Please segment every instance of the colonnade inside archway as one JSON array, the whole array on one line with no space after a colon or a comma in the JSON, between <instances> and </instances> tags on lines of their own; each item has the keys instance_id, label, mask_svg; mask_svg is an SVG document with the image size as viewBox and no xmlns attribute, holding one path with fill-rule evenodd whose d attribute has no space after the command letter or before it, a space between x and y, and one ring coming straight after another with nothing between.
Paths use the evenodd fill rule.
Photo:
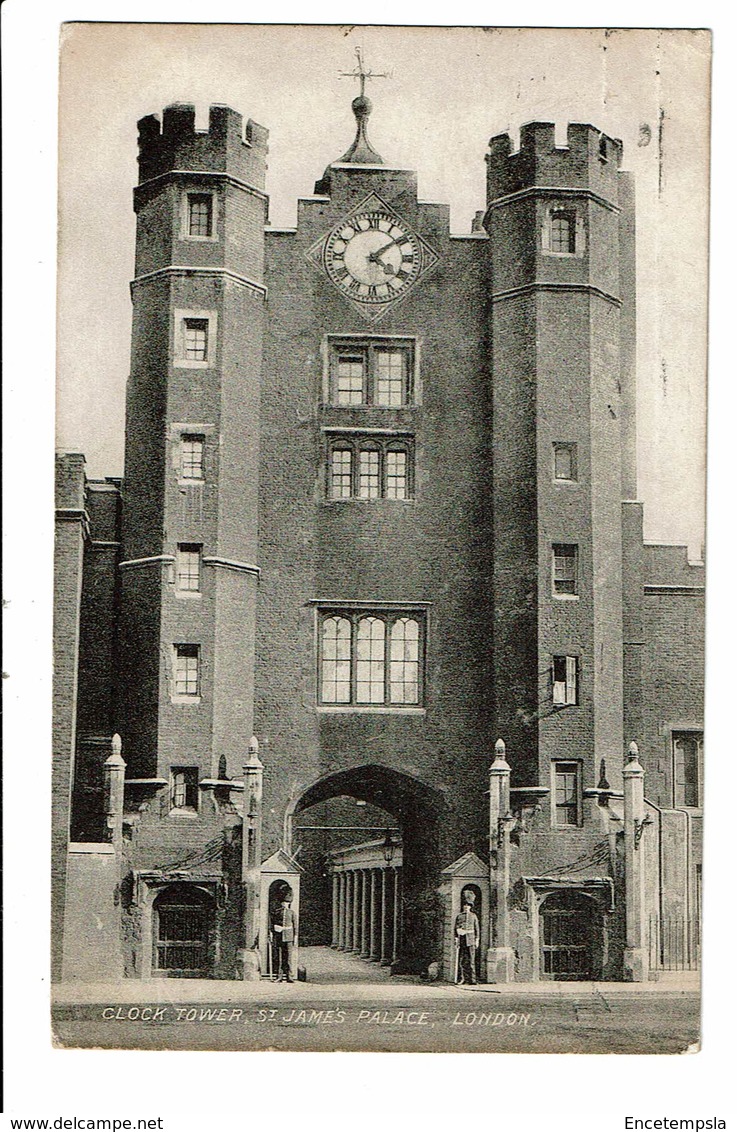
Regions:
<instances>
[{"instance_id":1,"label":"colonnade inside archway","mask_svg":"<svg viewBox=\"0 0 737 1132\"><path fill-rule=\"evenodd\" d=\"M402 901L402 864L379 864L351 865L335 863L332 873L332 946L337 949L383 965L389 965L397 960L401 947Z\"/></svg>"}]
</instances>

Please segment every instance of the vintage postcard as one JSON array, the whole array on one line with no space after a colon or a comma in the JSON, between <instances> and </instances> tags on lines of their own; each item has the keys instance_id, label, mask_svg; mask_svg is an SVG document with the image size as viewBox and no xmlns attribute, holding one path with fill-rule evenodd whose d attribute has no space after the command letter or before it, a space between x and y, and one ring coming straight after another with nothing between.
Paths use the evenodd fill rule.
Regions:
<instances>
[{"instance_id":1,"label":"vintage postcard","mask_svg":"<svg viewBox=\"0 0 737 1132\"><path fill-rule=\"evenodd\" d=\"M699 1048L704 722L704 507L710 36L706 31L68 23L62 28L60 93L58 418L52 877L52 1018L57 1046L139 1049L679 1053Z\"/></svg>"}]
</instances>

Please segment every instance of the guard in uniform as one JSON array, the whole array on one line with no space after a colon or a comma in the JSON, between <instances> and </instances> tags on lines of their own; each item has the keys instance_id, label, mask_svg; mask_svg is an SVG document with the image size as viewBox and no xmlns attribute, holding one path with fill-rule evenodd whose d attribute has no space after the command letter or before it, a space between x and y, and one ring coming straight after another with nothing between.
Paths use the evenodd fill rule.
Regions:
<instances>
[{"instance_id":1,"label":"guard in uniform","mask_svg":"<svg viewBox=\"0 0 737 1132\"><path fill-rule=\"evenodd\" d=\"M290 983L294 981L293 975L294 967L293 961L297 927L296 917L291 908L291 896L286 895L274 914L271 927L275 948L277 963L278 981L286 981Z\"/></svg>"},{"instance_id":2,"label":"guard in uniform","mask_svg":"<svg viewBox=\"0 0 737 1132\"><path fill-rule=\"evenodd\" d=\"M478 918L474 910L475 893L465 888L462 893L462 910L457 916L455 922L455 939L457 951L456 974L456 982L476 985L477 981L476 968L476 956L480 941L480 928Z\"/></svg>"}]
</instances>

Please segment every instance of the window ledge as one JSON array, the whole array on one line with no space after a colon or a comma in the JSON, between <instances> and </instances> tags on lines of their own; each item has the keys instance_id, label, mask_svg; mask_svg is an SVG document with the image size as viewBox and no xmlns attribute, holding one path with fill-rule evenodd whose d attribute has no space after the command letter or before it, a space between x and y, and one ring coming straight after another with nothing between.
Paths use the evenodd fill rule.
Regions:
<instances>
[{"instance_id":1,"label":"window ledge","mask_svg":"<svg viewBox=\"0 0 737 1132\"><path fill-rule=\"evenodd\" d=\"M577 602L581 599L579 594L560 594L554 593L552 596L554 600L558 601L571 602Z\"/></svg>"},{"instance_id":2,"label":"window ledge","mask_svg":"<svg viewBox=\"0 0 737 1132\"><path fill-rule=\"evenodd\" d=\"M396 705L391 706L383 705L334 705L318 704L314 710L319 714L376 714L424 716L428 713L425 707Z\"/></svg>"},{"instance_id":3,"label":"window ledge","mask_svg":"<svg viewBox=\"0 0 737 1132\"><path fill-rule=\"evenodd\" d=\"M401 499L401 498L396 499L387 497L370 498L354 497L347 497L343 498L338 498L324 499L322 504L329 505L362 504L379 504L384 503L389 504L412 505L417 501L414 497Z\"/></svg>"},{"instance_id":4,"label":"window ledge","mask_svg":"<svg viewBox=\"0 0 737 1132\"><path fill-rule=\"evenodd\" d=\"M175 587L174 591L176 599L191 600L202 600L202 591L186 590L180 590Z\"/></svg>"},{"instance_id":5,"label":"window ledge","mask_svg":"<svg viewBox=\"0 0 737 1132\"><path fill-rule=\"evenodd\" d=\"M178 358L172 362L173 368L198 369L203 369L212 368L212 362L208 360L200 361L202 360Z\"/></svg>"},{"instance_id":6,"label":"window ledge","mask_svg":"<svg viewBox=\"0 0 737 1132\"><path fill-rule=\"evenodd\" d=\"M173 818L184 818L188 820L195 819L199 816L198 811L192 808L186 807L188 808L181 807L183 808L171 808L168 814L168 817Z\"/></svg>"},{"instance_id":7,"label":"window ledge","mask_svg":"<svg viewBox=\"0 0 737 1132\"><path fill-rule=\"evenodd\" d=\"M201 701L201 696L177 695L172 695L170 698L172 704L183 705L199 705Z\"/></svg>"}]
</instances>

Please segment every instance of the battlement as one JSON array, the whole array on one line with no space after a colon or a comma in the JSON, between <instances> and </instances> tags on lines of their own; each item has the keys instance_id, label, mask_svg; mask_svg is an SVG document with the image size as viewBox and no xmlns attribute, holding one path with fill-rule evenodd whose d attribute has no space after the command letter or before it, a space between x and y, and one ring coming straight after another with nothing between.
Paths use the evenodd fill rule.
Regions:
<instances>
[{"instance_id":1,"label":"battlement","mask_svg":"<svg viewBox=\"0 0 737 1132\"><path fill-rule=\"evenodd\" d=\"M225 105L210 106L208 130L202 131L195 130L195 107L188 104L173 104L163 110L163 121L154 113L138 121L139 169L139 184L173 170L183 170L228 173L260 189L264 189L268 143L268 130L249 119L246 123L244 135L243 116Z\"/></svg>"},{"instance_id":2,"label":"battlement","mask_svg":"<svg viewBox=\"0 0 737 1132\"><path fill-rule=\"evenodd\" d=\"M621 140L610 138L592 125L571 122L567 128L567 142L565 147L556 146L554 124L549 122L531 122L521 126L519 151L513 152L510 135L502 134L491 137L487 156L487 200L489 204L500 197L536 186L587 189L608 197L617 203L617 180L622 161L623 149Z\"/></svg>"}]
</instances>

